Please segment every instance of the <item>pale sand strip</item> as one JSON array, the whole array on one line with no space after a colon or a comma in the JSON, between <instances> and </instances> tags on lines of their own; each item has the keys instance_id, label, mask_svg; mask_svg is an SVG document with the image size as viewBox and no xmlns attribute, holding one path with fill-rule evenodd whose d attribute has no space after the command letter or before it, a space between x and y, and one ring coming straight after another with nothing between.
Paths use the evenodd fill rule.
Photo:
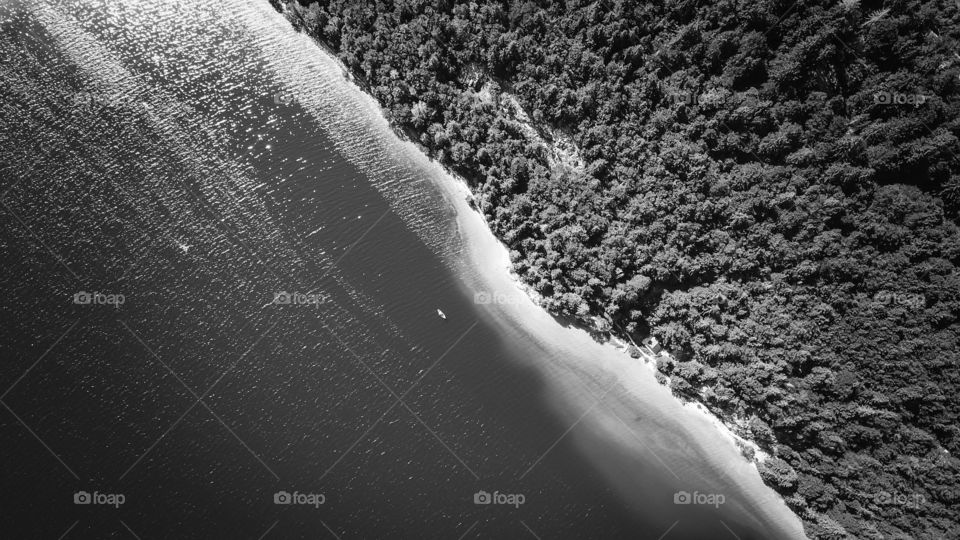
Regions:
<instances>
[{"instance_id":1,"label":"pale sand strip","mask_svg":"<svg viewBox=\"0 0 960 540\"><path fill-rule=\"evenodd\" d=\"M471 194L465 183L443 170L430 175L457 213L457 223L463 247L464 293L472 297L478 292L507 301L478 306L488 313L487 321L521 341L535 342L543 352L542 356L530 359L528 363L539 368L553 384L552 394L556 404L575 420L596 402L606 389L613 388L571 434L584 444L590 444L598 436L614 442L627 452L634 452L638 463L644 460L664 466L680 490L692 484L713 486L716 492L729 492L732 486L739 493L727 500L742 501L746 514L757 516L770 527L780 531L785 538L804 538L801 522L774 491L764 485L755 466L741 455L735 444L735 436L723 422L699 404L682 403L655 379L653 363L630 357L625 350L612 343L599 344L583 329L563 325L536 303L511 271L508 250L493 234L481 215L466 203ZM613 484L620 484L625 496L631 495L631 480L618 465L606 471Z\"/></svg>"},{"instance_id":2,"label":"pale sand strip","mask_svg":"<svg viewBox=\"0 0 960 540\"><path fill-rule=\"evenodd\" d=\"M613 345L596 343L584 330L563 326L529 297L511 272L507 248L497 240L479 213L468 206L469 189L464 183L427 158L414 144L401 140L390 127L376 101L348 79L341 63L306 37L292 32L287 22L264 2L246 3L233 15L257 35L265 36L261 43L270 69L284 85L299 96L303 107L330 123L331 132L347 127L358 132L356 139L365 141L363 156L357 147L341 149L364 169L390 169L394 174L404 171L426 179L439 190L455 213L463 249L462 256L442 254L460 272L464 294L472 298L477 291L503 295L509 303L479 305L479 313L513 342L529 344L528 364L542 374L558 413L578 424L567 436L577 443L622 495L638 512L655 513L658 505L672 504L672 499L656 503L637 496L638 485L644 485L643 471L661 477L675 488L727 493L729 506L739 507L744 521L761 521L784 538L805 538L799 518L790 511L776 493L764 485L754 466L741 456L730 433L719 419L673 397L668 389L656 382L649 365L631 357ZM387 188L383 194L405 220L410 218ZM623 463L633 463L638 472L634 475ZM717 539L730 534L718 527ZM312 90L322 84L322 96Z\"/></svg>"}]
</instances>

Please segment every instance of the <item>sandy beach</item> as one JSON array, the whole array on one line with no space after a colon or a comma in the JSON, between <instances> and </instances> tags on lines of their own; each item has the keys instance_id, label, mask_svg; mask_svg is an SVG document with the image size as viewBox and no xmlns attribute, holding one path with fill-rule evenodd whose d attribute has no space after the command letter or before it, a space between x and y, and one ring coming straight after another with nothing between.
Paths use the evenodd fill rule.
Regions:
<instances>
[{"instance_id":1,"label":"sandy beach","mask_svg":"<svg viewBox=\"0 0 960 540\"><path fill-rule=\"evenodd\" d=\"M764 485L754 464L742 456L735 442L736 437L723 422L698 403L683 403L655 379L652 362L633 358L612 342L598 343L584 329L564 325L533 301L511 271L508 250L493 234L480 213L469 206L470 190L463 181L444 171L432 175L432 179L455 210L463 257L464 293L483 300L491 323L500 326L505 332L537 344L544 354L530 359L530 365L540 370L554 383L552 399L578 426L568 435L587 444L599 436L638 459L642 458L664 467L679 490L696 484L706 489L727 490L732 486L738 491L734 504L741 504L745 513L760 516L766 525L780 531L785 538L805 538L800 520L773 490ZM620 484L624 497L630 497L631 489L620 470L614 467L605 472L615 484Z\"/></svg>"},{"instance_id":2,"label":"sandy beach","mask_svg":"<svg viewBox=\"0 0 960 540\"><path fill-rule=\"evenodd\" d=\"M295 94L300 105L329 120L328 129L362 130L363 146L344 145L338 149L373 178L385 179L375 186L394 209L461 277L462 294L481 305L477 312L512 341L526 344L526 363L546 380L546 397L570 428L567 434L592 460L600 471L638 513L655 515L659 508L667 509L674 501L665 499L659 506L636 495L638 481L667 482L664 493L676 490L727 493L727 505L746 523L777 532L780 538L805 538L801 523L775 492L764 485L754 465L741 456L731 432L717 418L693 404L684 404L655 379L651 364L633 358L612 343L600 344L581 328L564 325L533 301L510 270L508 249L495 237L481 215L469 205L470 188L393 130L376 101L360 89L336 58L301 33L268 58L295 54L301 58L296 71L281 61L266 65ZM244 24L259 29L289 24L264 3L263 17L245 17ZM414 178L436 196L417 196L411 186L396 182L396 163L403 163L403 176ZM446 227L449 238L436 242L437 226ZM718 523L718 538L728 534ZM455 218L455 230L448 229ZM600 449L597 440L607 443Z\"/></svg>"}]
</instances>

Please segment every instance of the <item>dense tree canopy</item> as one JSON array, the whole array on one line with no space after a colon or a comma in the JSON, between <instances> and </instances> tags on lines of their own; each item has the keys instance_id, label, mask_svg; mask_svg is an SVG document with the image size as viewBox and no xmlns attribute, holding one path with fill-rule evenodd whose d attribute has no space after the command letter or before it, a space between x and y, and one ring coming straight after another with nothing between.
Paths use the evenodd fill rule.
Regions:
<instances>
[{"instance_id":1,"label":"dense tree canopy","mask_svg":"<svg viewBox=\"0 0 960 540\"><path fill-rule=\"evenodd\" d=\"M479 0L472 2L300 0L284 6L292 20L333 50L382 104L393 122L434 157L470 181L496 234L509 245L517 271L561 314L604 317L625 333L656 335L676 357L659 365L676 392L702 401L773 455L760 465L762 476L800 514L813 538L948 537L960 528L960 407L956 396L960 386L960 213L960 4L929 0L672 2Z\"/></svg>"}]
</instances>

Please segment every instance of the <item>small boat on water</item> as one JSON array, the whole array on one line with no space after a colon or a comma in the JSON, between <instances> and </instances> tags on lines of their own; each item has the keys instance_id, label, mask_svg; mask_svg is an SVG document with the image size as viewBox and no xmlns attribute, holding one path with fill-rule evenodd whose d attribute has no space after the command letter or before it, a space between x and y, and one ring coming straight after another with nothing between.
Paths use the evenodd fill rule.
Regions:
<instances>
[{"instance_id":1,"label":"small boat on water","mask_svg":"<svg viewBox=\"0 0 960 540\"><path fill-rule=\"evenodd\" d=\"M437 313L439 317L445 320L447 319L446 315L439 309L437 309Z\"/></svg>"}]
</instances>

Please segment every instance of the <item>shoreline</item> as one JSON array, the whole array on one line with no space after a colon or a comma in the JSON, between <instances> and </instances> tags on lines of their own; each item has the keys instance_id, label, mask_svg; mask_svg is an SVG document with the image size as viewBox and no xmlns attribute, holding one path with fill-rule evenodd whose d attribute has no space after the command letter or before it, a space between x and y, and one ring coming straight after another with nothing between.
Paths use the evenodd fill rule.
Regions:
<instances>
[{"instance_id":1,"label":"shoreline","mask_svg":"<svg viewBox=\"0 0 960 540\"><path fill-rule=\"evenodd\" d=\"M754 452L754 459L742 456L759 474L757 463L762 462L769 456L757 443L738 434L728 421L714 414L704 403L675 394L668 384L656 382L668 390L675 399L692 412L702 416L709 422L742 454L742 447L746 446ZM574 318L562 317L563 323L589 334L599 345L611 348L624 355L629 356L646 368L654 378L660 373L656 367L657 357L652 355L641 347L627 342L612 330L601 332ZM509 258L509 248L493 232L483 212L476 207L468 204L466 210L476 215L485 225L488 233L496 239L499 248L496 253L488 252L473 262L497 259L504 262L503 269L509 276L515 289L527 297L540 309L544 311L559 322L562 318L549 310L544 304L540 295L515 272ZM448 168L438 163L456 183L450 191L445 191L442 182L436 182L438 188L444 193L444 197L455 210L458 237L462 244L468 243L470 239L465 238L461 214L464 210L454 201L461 200L475 201L478 197L471 190L468 181ZM640 356L635 358L631 353L631 347L638 351ZM667 351L663 351L662 355L673 358ZM604 336L600 340L597 336Z\"/></svg>"},{"instance_id":2,"label":"shoreline","mask_svg":"<svg viewBox=\"0 0 960 540\"><path fill-rule=\"evenodd\" d=\"M576 320L565 323L542 307L536 296L513 271L507 246L496 237L482 212L467 202L476 198L467 180L428 156L418 144L388 119L383 108L330 49L300 29L296 32L312 45L324 72L336 67L336 80L327 82L329 90L345 98L336 107L350 110L350 124L359 121L372 132L363 151L383 153L379 159L400 158L416 170L424 185L447 203L439 210L452 218L454 231L446 231L458 241L459 253L438 253L460 276L464 293L476 302L475 293L507 294L509 301L478 306L478 311L488 323L520 342L531 342L536 351L526 361L551 382L549 396L557 410L573 418L593 412L570 436L581 444L585 453L593 451L589 444L604 446L638 468L627 471L595 458L596 465L633 505L638 501L629 490L636 490L636 474L658 461L678 479L670 464L686 476L684 486L704 485L740 496L729 503L743 519L791 538L805 538L802 522L773 489L763 483L755 465L742 455L731 428L701 405L687 402L656 379L655 360L634 359L611 337L599 343L589 328ZM295 84L300 75L283 73L289 84ZM609 411L593 407L610 392L604 403ZM294 24L287 13L277 14L286 24ZM352 148L346 157L355 161L358 149ZM594 438L582 434L580 430L591 430ZM305 102L301 105L310 110L314 104ZM659 501L671 507L673 501Z\"/></svg>"},{"instance_id":3,"label":"shoreline","mask_svg":"<svg viewBox=\"0 0 960 540\"><path fill-rule=\"evenodd\" d=\"M305 32L304 20L296 10L290 10L285 3L281 3L281 15L292 24L297 32L308 37L331 59L335 62L347 83L354 85L373 102L378 112L384 119L393 133L406 144L411 145L432 164L442 169L445 175L456 181L449 192L443 182L433 182L453 210L459 241L465 245L459 202L466 201L476 203L480 198L473 191L468 180L448 167L428 155L425 148L416 141L415 134L395 124L372 95L368 81L350 71L329 45ZM738 434L726 419L719 417L700 401L675 394L668 384L661 384L682 404L705 418L742 453L741 445L751 448L756 459L743 458L758 472L757 461L761 462L769 455L756 443ZM535 305L555 318L559 318L545 306L541 296L516 273L509 258L509 249L498 237L499 253L486 253L505 261L503 268L510 277L516 289L531 300ZM585 321L564 317L565 323L588 333L601 345L607 345L624 354L630 355L628 343L612 330L601 332L589 327ZM656 367L657 359L638 346L641 355L639 359L655 378L659 372ZM476 204L468 204L466 210L477 215L481 219L490 235L497 238L486 217ZM596 335L603 335L603 340L597 339ZM665 356L673 358L668 352L664 351Z\"/></svg>"},{"instance_id":4,"label":"shoreline","mask_svg":"<svg viewBox=\"0 0 960 540\"><path fill-rule=\"evenodd\" d=\"M560 334L579 334L581 344L586 338L596 347L632 365L634 369L631 374L617 373L612 374L620 378L635 377L634 381L652 384L665 393L674 404L696 422L706 426L727 446L725 458L739 460L728 464L737 471L729 476L753 474L767 494L775 498L779 508L770 510L788 513L790 522L787 527L798 538L806 538L800 517L788 507L782 497L760 479L756 461L748 459L743 453L741 446L745 445L755 450L757 459L762 460L766 455L756 444L740 436L721 418L715 415L702 403L676 395L669 387L657 380L656 358L640 348L641 358L633 358L629 353L630 344L611 332L605 335L604 340L598 340L596 331L581 322L552 314L539 302L539 297L513 270L509 257L509 248L494 234L482 212L467 202L475 197L466 180L434 161L435 165L443 169L443 175L432 180L454 211L456 219L456 233L461 244L465 261L475 268L480 281L492 286L486 291L472 290L473 293L517 294L504 305L487 305L501 317L518 321L529 334L539 333L550 338L550 343L573 341ZM620 405L631 414L637 413L630 400L621 400ZM606 434L630 443L628 433ZM630 431L619 425L613 426L620 431ZM582 366L586 372L595 366Z\"/></svg>"}]
</instances>

